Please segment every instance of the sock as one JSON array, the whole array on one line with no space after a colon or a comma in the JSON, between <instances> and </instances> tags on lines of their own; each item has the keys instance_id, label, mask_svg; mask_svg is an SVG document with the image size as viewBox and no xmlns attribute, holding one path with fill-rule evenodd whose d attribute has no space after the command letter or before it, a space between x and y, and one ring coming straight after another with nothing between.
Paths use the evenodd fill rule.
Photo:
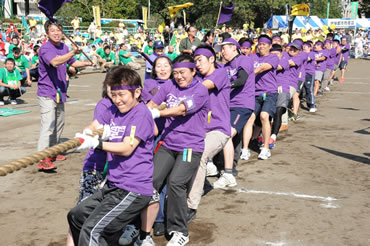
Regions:
<instances>
[{"instance_id":1,"label":"sock","mask_svg":"<svg viewBox=\"0 0 370 246\"><path fill-rule=\"evenodd\" d=\"M140 239L140 240L144 240L146 237L146 236L150 235L150 232L148 232L142 231L140 228L140 237L139 235Z\"/></svg>"},{"instance_id":2,"label":"sock","mask_svg":"<svg viewBox=\"0 0 370 246\"><path fill-rule=\"evenodd\" d=\"M225 172L223 173L227 174L231 174L232 176L232 168L225 168Z\"/></svg>"},{"instance_id":3,"label":"sock","mask_svg":"<svg viewBox=\"0 0 370 246\"><path fill-rule=\"evenodd\" d=\"M275 142L277 137L276 134L272 134L270 138L272 138Z\"/></svg>"}]
</instances>

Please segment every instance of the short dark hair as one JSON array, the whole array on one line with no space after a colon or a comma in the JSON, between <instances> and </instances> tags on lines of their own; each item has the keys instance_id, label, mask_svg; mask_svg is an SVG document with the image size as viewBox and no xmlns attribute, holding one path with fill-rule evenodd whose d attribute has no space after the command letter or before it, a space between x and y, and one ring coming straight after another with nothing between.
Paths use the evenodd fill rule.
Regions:
<instances>
[{"instance_id":1,"label":"short dark hair","mask_svg":"<svg viewBox=\"0 0 370 246\"><path fill-rule=\"evenodd\" d=\"M241 37L243 38L240 38L238 42L240 46L245 42L247 41L251 44L253 44L253 41L246 37Z\"/></svg>"},{"instance_id":2,"label":"short dark hair","mask_svg":"<svg viewBox=\"0 0 370 246\"><path fill-rule=\"evenodd\" d=\"M210 51L213 55L215 59L214 61L214 65L216 69L216 54L214 50L210 45L204 43L200 45L196 48L195 52L197 49L206 49Z\"/></svg>"},{"instance_id":3,"label":"short dark hair","mask_svg":"<svg viewBox=\"0 0 370 246\"><path fill-rule=\"evenodd\" d=\"M18 47L14 47L12 52L15 54L19 54L21 51L22 50Z\"/></svg>"},{"instance_id":4,"label":"short dark hair","mask_svg":"<svg viewBox=\"0 0 370 246\"><path fill-rule=\"evenodd\" d=\"M180 55L173 60L173 64L179 62L193 62L194 64L194 60L192 56L187 54L182 54Z\"/></svg>"},{"instance_id":5,"label":"short dark hair","mask_svg":"<svg viewBox=\"0 0 370 246\"><path fill-rule=\"evenodd\" d=\"M15 64L15 60L12 58L6 58L5 63L5 65L8 61L13 63L14 66Z\"/></svg>"},{"instance_id":6,"label":"short dark hair","mask_svg":"<svg viewBox=\"0 0 370 246\"><path fill-rule=\"evenodd\" d=\"M104 47L104 51L107 49L111 49L111 47L107 45L105 46Z\"/></svg>"},{"instance_id":7,"label":"short dark hair","mask_svg":"<svg viewBox=\"0 0 370 246\"><path fill-rule=\"evenodd\" d=\"M142 89L142 84L140 75L134 70L128 67L128 66L122 65L124 66L116 66L109 70L104 81L104 86L116 86L127 85L138 86ZM133 96L134 94L134 90L130 90L132 94Z\"/></svg>"},{"instance_id":8,"label":"short dark hair","mask_svg":"<svg viewBox=\"0 0 370 246\"><path fill-rule=\"evenodd\" d=\"M168 59L167 60L172 68L172 63L171 59L168 56L164 55L160 55L162 56L158 56L155 60L152 67L153 67L151 74L151 78L155 79L156 78L158 77L155 71L155 68L157 64L157 61L162 58ZM171 78L172 76L172 72L170 77Z\"/></svg>"},{"instance_id":9,"label":"short dark hair","mask_svg":"<svg viewBox=\"0 0 370 246\"><path fill-rule=\"evenodd\" d=\"M49 20L47 20L44 25L45 32L48 34L49 28L50 26L55 25L59 27L61 30L63 27L60 22L59 22L56 20L53 22Z\"/></svg>"},{"instance_id":10,"label":"short dark hair","mask_svg":"<svg viewBox=\"0 0 370 246\"><path fill-rule=\"evenodd\" d=\"M270 52L273 51L277 51L282 52L283 50L281 45L277 44L273 44L271 50L270 48Z\"/></svg>"},{"instance_id":11,"label":"short dark hair","mask_svg":"<svg viewBox=\"0 0 370 246\"><path fill-rule=\"evenodd\" d=\"M33 48L33 51L36 52L38 48L39 50L40 46L39 45L35 45Z\"/></svg>"},{"instance_id":12,"label":"short dark hair","mask_svg":"<svg viewBox=\"0 0 370 246\"><path fill-rule=\"evenodd\" d=\"M194 58L190 55L186 54L182 54L180 55L173 60L173 64L183 62L190 62L195 63ZM193 69L189 68L189 69L194 71L195 69L195 68Z\"/></svg>"}]
</instances>

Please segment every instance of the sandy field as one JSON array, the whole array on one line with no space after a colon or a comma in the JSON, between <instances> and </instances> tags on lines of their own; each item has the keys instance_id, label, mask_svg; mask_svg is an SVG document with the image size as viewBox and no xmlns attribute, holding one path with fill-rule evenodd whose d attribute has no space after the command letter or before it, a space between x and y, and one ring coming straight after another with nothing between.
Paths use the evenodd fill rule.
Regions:
<instances>
[{"instance_id":1,"label":"sandy field","mask_svg":"<svg viewBox=\"0 0 370 246\"><path fill-rule=\"evenodd\" d=\"M196 219L190 225L190 245L259 245L290 246L305 245L313 246L326 245L370 245L370 71L370 60L350 60L349 68L344 83L331 86L332 91L318 98L318 113L311 114L304 110L299 111L303 118L299 121L289 123L289 130L279 135L276 147L272 151L272 158L265 161L257 160L257 153L253 152L251 160L239 162L238 186L227 190L213 190L203 197ZM68 229L66 214L75 204L77 199L79 178L85 153L71 150L67 154L67 160L63 162L55 162L58 168L55 173L38 172L36 164L0 178L0 245L14 245L55 246L64 245ZM3 164L32 153L36 151L40 125L35 83L22 98L26 104L19 104L16 108L33 111L27 114L0 118L0 145L2 152L0 156L0 163ZM105 74L92 74L80 75L78 79L71 80L70 99L66 106L66 122L62 140L72 139L75 134L91 121L95 104L100 98L102 82ZM158 245L166 245L166 240L162 237L154 239Z\"/></svg>"}]
</instances>

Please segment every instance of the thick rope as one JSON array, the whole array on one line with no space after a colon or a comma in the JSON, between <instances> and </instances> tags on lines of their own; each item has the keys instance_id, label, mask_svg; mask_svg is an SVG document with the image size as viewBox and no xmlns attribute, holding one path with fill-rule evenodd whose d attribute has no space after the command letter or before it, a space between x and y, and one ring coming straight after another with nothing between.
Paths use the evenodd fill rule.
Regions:
<instances>
[{"instance_id":1,"label":"thick rope","mask_svg":"<svg viewBox=\"0 0 370 246\"><path fill-rule=\"evenodd\" d=\"M46 158L51 158L57 156L57 155L67 151L68 150L75 148L81 145L82 141L79 139L73 139L56 145L46 149L42 151L37 152L4 165L0 166L0 176L4 176L15 171L17 171L21 169L45 159ZM102 135L103 131L103 129L99 129L92 134L95 135Z\"/></svg>"}]
</instances>

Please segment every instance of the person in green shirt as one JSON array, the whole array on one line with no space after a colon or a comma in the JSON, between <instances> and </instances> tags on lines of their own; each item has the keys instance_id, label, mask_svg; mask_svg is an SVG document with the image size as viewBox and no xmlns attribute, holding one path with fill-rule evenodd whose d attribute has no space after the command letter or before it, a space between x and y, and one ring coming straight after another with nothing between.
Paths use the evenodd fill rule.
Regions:
<instances>
[{"instance_id":1,"label":"person in green shirt","mask_svg":"<svg viewBox=\"0 0 370 246\"><path fill-rule=\"evenodd\" d=\"M170 45L168 47L168 51L167 56L173 61L178 55L175 51L174 46Z\"/></svg>"},{"instance_id":2,"label":"person in green shirt","mask_svg":"<svg viewBox=\"0 0 370 246\"><path fill-rule=\"evenodd\" d=\"M106 68L109 68L117 64L116 58L114 53L111 50L109 46L105 46L104 48L104 52L100 55L102 59L101 70L102 72L106 72L107 71Z\"/></svg>"},{"instance_id":3,"label":"person in green shirt","mask_svg":"<svg viewBox=\"0 0 370 246\"><path fill-rule=\"evenodd\" d=\"M148 44L149 45L145 46L144 51L144 53L150 55L154 52L153 47L153 42L154 41L150 40L149 39Z\"/></svg>"},{"instance_id":4,"label":"person in green shirt","mask_svg":"<svg viewBox=\"0 0 370 246\"><path fill-rule=\"evenodd\" d=\"M15 60L12 58L7 58L5 61L5 67L0 69L0 105L4 105L5 104L4 100L4 96L9 96L8 101L13 105L17 104L16 98L22 96L26 91L25 87L21 87L21 83L22 77L18 69L15 68Z\"/></svg>"},{"instance_id":5,"label":"person in green shirt","mask_svg":"<svg viewBox=\"0 0 370 246\"><path fill-rule=\"evenodd\" d=\"M121 44L120 46L119 57L119 64L127 65L128 66L133 69L137 70L141 68L141 65L138 63L134 62L132 55L133 54L129 52L127 47L125 44Z\"/></svg>"},{"instance_id":6,"label":"person in green shirt","mask_svg":"<svg viewBox=\"0 0 370 246\"><path fill-rule=\"evenodd\" d=\"M20 48L16 47L14 47L12 54L10 54L6 57L9 58L13 58L15 62L15 68L19 71L22 76L21 84L24 85L26 81L27 83L28 86L32 86L32 82L29 69L31 67L30 66L29 62L25 56L21 55L21 51Z\"/></svg>"},{"instance_id":7,"label":"person in green shirt","mask_svg":"<svg viewBox=\"0 0 370 246\"><path fill-rule=\"evenodd\" d=\"M34 54L33 58L32 56L30 71L30 76L38 80L39 76L38 70L39 60L39 55L38 55L40 47L39 45L35 45L33 48Z\"/></svg>"},{"instance_id":8,"label":"person in green shirt","mask_svg":"<svg viewBox=\"0 0 370 246\"><path fill-rule=\"evenodd\" d=\"M11 41L11 45L10 43L9 48L8 54L12 54L13 50L15 47L19 47L20 46L19 41L17 37L13 37Z\"/></svg>"}]
</instances>

